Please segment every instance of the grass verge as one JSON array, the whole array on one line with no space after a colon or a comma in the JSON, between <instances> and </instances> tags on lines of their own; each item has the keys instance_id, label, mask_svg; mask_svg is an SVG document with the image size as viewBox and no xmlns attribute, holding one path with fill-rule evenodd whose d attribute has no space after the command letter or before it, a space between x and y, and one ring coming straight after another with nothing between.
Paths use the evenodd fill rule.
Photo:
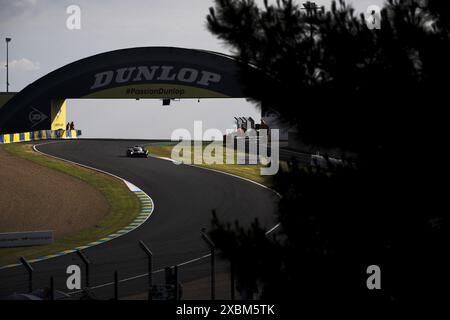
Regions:
<instances>
[{"instance_id":1,"label":"grass verge","mask_svg":"<svg viewBox=\"0 0 450 320\"><path fill-rule=\"evenodd\" d=\"M120 181L110 176L88 169L59 160L41 155L33 151L31 144L16 143L3 145L1 147L12 155L19 157L64 173L81 180L87 183L100 191L106 199L110 207L110 211L108 215L101 220L94 226L77 233L73 235L69 235L57 240L52 245L12 248L0 248L0 266L18 262L20 256L31 259L80 246L97 240L111 234L132 222L140 212L140 204L138 198Z\"/></svg>"},{"instance_id":2,"label":"grass verge","mask_svg":"<svg viewBox=\"0 0 450 320\"><path fill-rule=\"evenodd\" d=\"M226 164L226 154L234 151L228 148L223 149L223 164L208 164L210 157L214 156L214 152L210 152L208 151L204 153L206 147L208 146L209 142L205 142L200 146L192 146L190 152L187 150L186 156L191 158L192 165L196 159L199 164L194 164L197 166L216 170L236 175L259 183L269 187L273 186L272 176L265 176L260 174L260 170L263 166L260 164L251 165L245 164L237 164L237 153L234 153L234 164ZM171 158L172 149L176 145L170 144L163 145L165 144L157 143L159 144L151 144L146 146L146 147L151 155L162 157Z\"/></svg>"}]
</instances>

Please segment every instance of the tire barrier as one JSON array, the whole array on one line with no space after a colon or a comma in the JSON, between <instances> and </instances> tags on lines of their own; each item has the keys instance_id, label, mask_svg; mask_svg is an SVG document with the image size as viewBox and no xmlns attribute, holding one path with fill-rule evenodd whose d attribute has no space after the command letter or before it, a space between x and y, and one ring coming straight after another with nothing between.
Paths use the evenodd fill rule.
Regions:
<instances>
[{"instance_id":1,"label":"tire barrier","mask_svg":"<svg viewBox=\"0 0 450 320\"><path fill-rule=\"evenodd\" d=\"M43 140L66 139L75 139L81 136L82 134L81 130L41 130L37 131L18 133L4 134L0 134L0 144L4 144L20 142L32 141Z\"/></svg>"}]
</instances>

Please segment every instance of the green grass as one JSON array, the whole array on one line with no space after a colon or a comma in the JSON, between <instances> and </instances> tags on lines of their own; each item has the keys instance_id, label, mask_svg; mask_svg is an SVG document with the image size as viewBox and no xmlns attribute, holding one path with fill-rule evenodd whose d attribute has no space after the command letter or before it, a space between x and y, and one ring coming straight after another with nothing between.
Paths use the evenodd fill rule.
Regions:
<instances>
[{"instance_id":1,"label":"green grass","mask_svg":"<svg viewBox=\"0 0 450 320\"><path fill-rule=\"evenodd\" d=\"M115 232L131 223L140 212L140 204L138 198L120 181L107 175L62 161L38 154L32 150L32 145L20 143L2 145L5 150L11 154L49 168L62 172L85 182L99 190L106 199L110 207L110 211L108 215L102 219L94 226L72 235L69 235L57 240L51 245L29 247L11 248L0 248L0 266L18 262L20 256L31 259L69 249L86 244L104 237Z\"/></svg>"},{"instance_id":2,"label":"green grass","mask_svg":"<svg viewBox=\"0 0 450 320\"><path fill-rule=\"evenodd\" d=\"M237 153L234 154L234 164L226 164L226 154L233 151L232 149L224 148L223 164L209 164L205 163L205 159L208 159L208 156L202 157L198 157L202 154L209 142L205 142L200 146L192 146L190 154L191 164L198 166L225 172L233 174L262 184L268 187L272 187L272 176L265 176L260 174L260 170L263 166L260 164L253 165L237 164ZM152 144L146 146L150 154L155 156L171 158L171 155L174 145L170 144L162 145L164 144ZM195 165L194 159L201 163ZM185 156L189 158L189 155Z\"/></svg>"}]
</instances>

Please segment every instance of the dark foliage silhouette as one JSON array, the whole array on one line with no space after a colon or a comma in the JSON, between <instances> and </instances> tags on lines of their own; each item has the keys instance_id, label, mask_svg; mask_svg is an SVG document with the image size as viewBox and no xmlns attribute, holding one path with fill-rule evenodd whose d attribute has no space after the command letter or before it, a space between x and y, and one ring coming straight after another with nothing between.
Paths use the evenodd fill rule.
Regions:
<instances>
[{"instance_id":1,"label":"dark foliage silhouette","mask_svg":"<svg viewBox=\"0 0 450 320\"><path fill-rule=\"evenodd\" d=\"M445 286L445 257L450 250L444 242L444 230L448 220L440 206L444 195L438 180L444 180L436 151L443 148L444 122L442 105L446 100L450 62L450 6L446 1L390 0L381 11L381 29L369 30L364 19L342 1L332 4L330 9L311 13L303 11L299 1L281 0L272 5L265 1L261 7L251 0L216 0L207 18L207 28L232 48L237 59L252 65L270 78L258 76L243 69L241 74L248 96L264 108L275 109L288 122L297 127L300 140L316 146L341 149L344 166L331 166L326 170L290 163L290 169L276 175L276 188L283 196L279 205L279 219L282 226L276 238L264 237L264 230L256 223L248 231L237 226L232 227L214 217L211 235L225 256L236 264L241 287L264 298L301 298L305 301L361 301L404 302L442 299ZM380 265L382 272L382 291L369 291L366 286L366 267L373 264Z\"/></svg>"}]
</instances>

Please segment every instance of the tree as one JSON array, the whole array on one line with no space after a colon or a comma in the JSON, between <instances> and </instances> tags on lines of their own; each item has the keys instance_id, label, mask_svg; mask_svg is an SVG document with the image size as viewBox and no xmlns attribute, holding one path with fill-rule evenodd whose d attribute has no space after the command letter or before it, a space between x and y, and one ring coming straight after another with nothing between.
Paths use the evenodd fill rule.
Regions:
<instances>
[{"instance_id":1,"label":"tree","mask_svg":"<svg viewBox=\"0 0 450 320\"><path fill-rule=\"evenodd\" d=\"M232 48L236 59L255 67L265 78L242 69L241 76L248 96L261 106L277 110L285 120L297 126L301 139L317 146L340 148L344 158L352 155L345 166L338 166L326 171L292 164L289 171L279 174L277 188L284 195L279 205L279 218L282 225L282 240L259 242L262 246L279 248L278 261L270 264L272 270L253 275L256 282L261 282L265 297L280 297L280 291L288 297L299 295L325 300L341 299L380 299L384 301L408 300L414 298L439 297L444 267L443 256L448 249L443 240L443 230L447 220L438 205L441 193L434 180L442 173L429 153L441 146L442 127L441 101L445 101L448 82L442 81L450 72L450 6L438 0L389 0L382 10L381 28L377 31L367 28L364 17L355 15L354 10L342 1L332 3L330 10L310 16L293 0L280 0L273 5L265 1L261 7L252 0L216 0L207 17L207 28ZM244 230L226 228L222 222L214 218L212 235L225 253L234 250L251 251L238 241L231 246L220 240L246 234ZM365 267L371 264L380 264L385 280L382 294L369 293L365 285ZM248 243L258 232L254 230L246 235ZM342 288L347 288L346 294L341 296Z\"/></svg>"}]
</instances>

